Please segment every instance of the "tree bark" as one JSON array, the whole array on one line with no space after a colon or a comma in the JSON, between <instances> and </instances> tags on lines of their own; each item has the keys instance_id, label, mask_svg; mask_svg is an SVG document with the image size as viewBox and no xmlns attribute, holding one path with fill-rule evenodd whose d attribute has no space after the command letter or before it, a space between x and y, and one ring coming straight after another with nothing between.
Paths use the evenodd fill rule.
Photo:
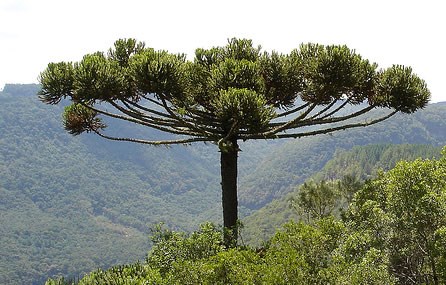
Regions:
<instances>
[{"instance_id":1,"label":"tree bark","mask_svg":"<svg viewBox=\"0 0 446 285\"><path fill-rule=\"evenodd\" d=\"M238 232L237 229L238 212L237 189L237 170L238 148L237 141L233 140L230 148L224 150L220 150L221 154L221 177L223 216L224 224L224 243L227 248L234 247L237 245Z\"/></svg>"}]
</instances>

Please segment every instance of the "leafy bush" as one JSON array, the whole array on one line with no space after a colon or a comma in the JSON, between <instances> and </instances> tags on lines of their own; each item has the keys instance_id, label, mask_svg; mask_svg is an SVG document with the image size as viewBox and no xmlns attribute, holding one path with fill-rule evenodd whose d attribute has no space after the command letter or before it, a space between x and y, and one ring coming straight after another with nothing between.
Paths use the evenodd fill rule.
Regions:
<instances>
[{"instance_id":1,"label":"leafy bush","mask_svg":"<svg viewBox=\"0 0 446 285\"><path fill-rule=\"evenodd\" d=\"M139 284L150 285L159 285L166 284L158 271L146 264L136 263L134 264L113 267L105 271L101 270L98 270L91 273L82 278L79 282L69 281L64 280L63 278L55 280L50 279L44 285L72 285L70 284L87 285L91 284L100 285L135 285Z\"/></svg>"},{"instance_id":2,"label":"leafy bush","mask_svg":"<svg viewBox=\"0 0 446 285\"><path fill-rule=\"evenodd\" d=\"M176 263L184 261L194 261L208 258L215 255L223 250L222 235L212 223L206 223L201 226L199 231L194 232L188 236L184 233L176 232L163 228L161 223L153 231L152 239L154 245L148 256L147 261L152 267L158 269L163 276L172 268L173 263Z\"/></svg>"},{"instance_id":3,"label":"leafy bush","mask_svg":"<svg viewBox=\"0 0 446 285\"><path fill-rule=\"evenodd\" d=\"M446 224L446 148L443 148L443 157L438 160L432 159L399 162L396 167L386 173L381 173L378 178L368 183L356 195L346 216L350 223L352 229L369 233L372 243L379 248L388 252L389 260L389 269L401 284L446 284L446 271L444 265L446 254L444 246L444 231Z\"/></svg>"}]
</instances>

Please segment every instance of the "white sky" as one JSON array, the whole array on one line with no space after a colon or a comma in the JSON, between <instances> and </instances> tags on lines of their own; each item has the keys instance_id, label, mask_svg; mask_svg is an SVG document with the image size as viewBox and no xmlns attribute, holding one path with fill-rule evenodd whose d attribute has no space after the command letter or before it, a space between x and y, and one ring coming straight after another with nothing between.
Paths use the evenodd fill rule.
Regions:
<instances>
[{"instance_id":1,"label":"white sky","mask_svg":"<svg viewBox=\"0 0 446 285\"><path fill-rule=\"evenodd\" d=\"M106 51L116 39L133 37L153 48L185 53L192 57L195 49L199 47L207 48L218 45L225 45L228 38L237 37L249 38L266 50L287 53L303 42L312 42L324 44L345 44L381 67L387 67L393 64L400 64L412 67L415 73L425 80L432 93L432 102L446 101L445 75L443 71L446 67L445 43L446 11L441 0L304 0L276 0L272 1L262 0L157 0L0 0L0 89L6 83L34 83L49 62L80 60L84 54L99 51Z\"/></svg>"}]
</instances>

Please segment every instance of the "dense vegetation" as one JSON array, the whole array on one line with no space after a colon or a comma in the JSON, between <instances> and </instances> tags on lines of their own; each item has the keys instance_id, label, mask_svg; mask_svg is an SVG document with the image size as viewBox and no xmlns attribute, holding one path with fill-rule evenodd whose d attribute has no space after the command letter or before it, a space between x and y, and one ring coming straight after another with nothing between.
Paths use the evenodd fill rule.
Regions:
<instances>
[{"instance_id":1,"label":"dense vegetation","mask_svg":"<svg viewBox=\"0 0 446 285\"><path fill-rule=\"evenodd\" d=\"M380 172L376 178L365 183L353 196L341 219L331 216L319 217L307 222L291 222L286 224L262 247L255 249L248 246L235 249L225 249L222 245L222 234L211 224L204 224L200 230L189 235L164 229L160 226L153 234L154 245L145 262L112 268L106 271L95 271L81 279L80 284L312 284L446 284L446 147L440 159L405 161L400 162L388 172ZM47 284L69 283L50 279ZM328 187L334 191L336 187Z\"/></svg>"},{"instance_id":2,"label":"dense vegetation","mask_svg":"<svg viewBox=\"0 0 446 285\"><path fill-rule=\"evenodd\" d=\"M40 284L50 276L62 275L68 278L79 276L94 269L143 260L150 245L147 237L149 227L160 222L177 231L191 231L204 221L221 224L217 154L207 145L162 149L115 143L108 143L93 136L72 137L64 132L58 114L62 111L39 104L35 95L39 87L35 85L7 85L0 94L0 222L2 230L0 237L0 284ZM437 146L446 144L446 104L434 104L410 117L401 116L393 118L384 125L334 135L286 141L249 142L240 144L240 180L243 216L252 215L244 220L245 228L241 235L247 243L258 244L270 238L276 228L291 218L298 219L286 200L271 200L285 196L323 167L334 155L339 156L356 144L383 143L417 143ZM146 131L138 128L125 130L136 134ZM66 172L75 173L69 180L66 176ZM253 212L268 203L266 208Z\"/></svg>"},{"instance_id":3,"label":"dense vegetation","mask_svg":"<svg viewBox=\"0 0 446 285\"><path fill-rule=\"evenodd\" d=\"M306 180L307 183L319 183L322 181L331 181L340 180L350 177L352 181L362 183L366 179L374 178L380 170L387 171L394 167L399 160L414 160L417 158L438 158L442 148L429 145L412 145L404 144L400 145L382 144L374 145L358 146L354 147L350 150L342 150L338 149L335 153L333 158L326 163L324 167ZM244 226L243 236L246 242L257 245L270 238L280 226L290 220L298 220L302 219L301 215L295 210L294 202L301 192L303 186L296 186L293 190L279 199L273 201L244 219L245 227Z\"/></svg>"}]
</instances>

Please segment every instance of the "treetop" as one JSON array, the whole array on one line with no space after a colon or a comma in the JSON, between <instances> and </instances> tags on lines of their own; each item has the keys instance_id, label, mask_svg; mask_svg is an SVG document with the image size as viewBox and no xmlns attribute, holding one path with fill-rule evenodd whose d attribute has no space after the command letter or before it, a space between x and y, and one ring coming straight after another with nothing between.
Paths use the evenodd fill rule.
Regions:
<instances>
[{"instance_id":1,"label":"treetop","mask_svg":"<svg viewBox=\"0 0 446 285\"><path fill-rule=\"evenodd\" d=\"M134 39L119 39L107 53L99 52L85 55L79 62L67 62L51 63L40 75L41 90L39 94L42 101L49 104L56 104L66 97L78 107L67 108L64 122L66 129L75 134L92 131L106 137L101 131L106 127L100 120L101 115L124 120L179 135L173 142L211 141L216 142L222 139L245 139L298 137L375 123L379 119L354 124L346 123L349 119L359 116L375 108L388 108L392 114L396 112L412 113L426 105L431 95L424 81L414 74L410 67L395 65L387 69L379 69L377 63L372 63L344 45L302 44L288 54L263 51L260 46L254 46L251 40L233 38L224 46L207 49L197 48L194 60L187 60L185 54L174 54L164 50L155 50ZM331 127L310 133L294 131L304 126L319 126L332 123L338 124L335 128ZM361 105L349 115L337 115L347 105ZM103 105L112 106L116 112L112 113ZM156 144L148 139L147 143Z\"/></svg>"}]
</instances>

